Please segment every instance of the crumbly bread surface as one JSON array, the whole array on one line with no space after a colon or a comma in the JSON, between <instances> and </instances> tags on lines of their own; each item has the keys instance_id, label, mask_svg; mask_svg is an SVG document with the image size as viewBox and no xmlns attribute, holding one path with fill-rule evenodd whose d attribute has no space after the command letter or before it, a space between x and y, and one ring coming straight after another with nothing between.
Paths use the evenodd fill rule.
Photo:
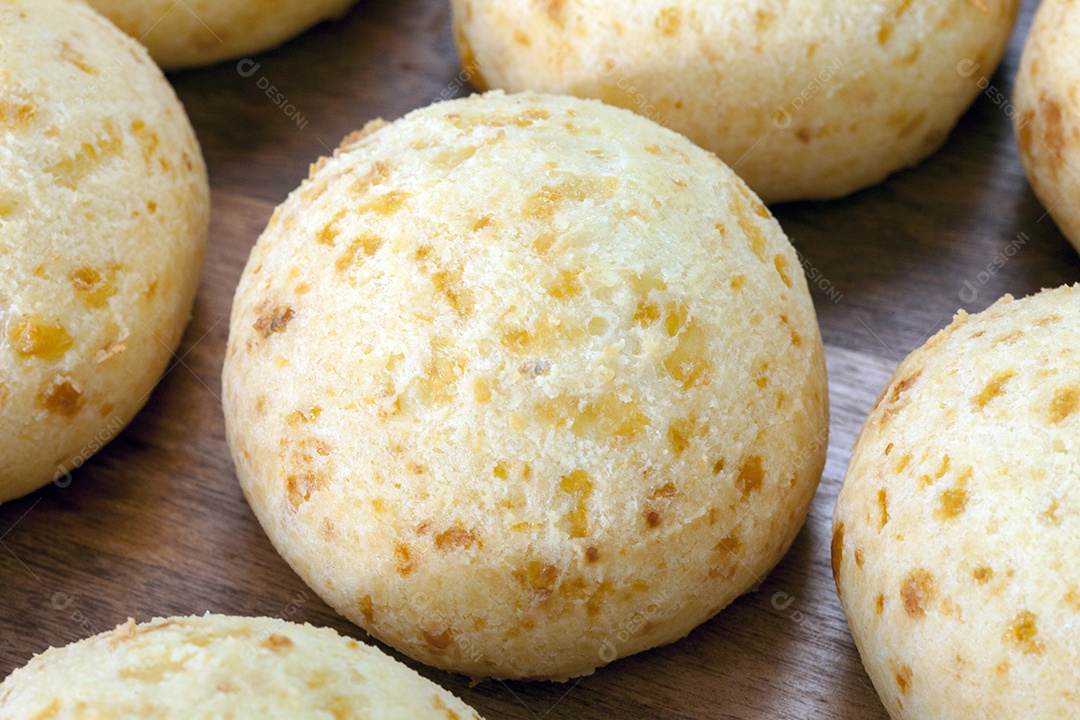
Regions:
<instances>
[{"instance_id":1,"label":"crumbly bread surface","mask_svg":"<svg viewBox=\"0 0 1080 720\"><path fill-rule=\"evenodd\" d=\"M87 0L92 6L146 46L157 63L167 70L205 65L267 50L299 34L319 22L342 16L356 0L181 0Z\"/></svg>"},{"instance_id":2,"label":"crumbly bread surface","mask_svg":"<svg viewBox=\"0 0 1080 720\"><path fill-rule=\"evenodd\" d=\"M143 49L83 3L63 0L0 0L0 501L20 496L77 467L127 424L146 399L165 368L189 318L203 256L209 220L209 192L201 152L180 102Z\"/></svg>"},{"instance_id":3,"label":"crumbly bread surface","mask_svg":"<svg viewBox=\"0 0 1080 720\"><path fill-rule=\"evenodd\" d=\"M720 156L767 202L838 197L883 180L888 174L916 163L937 149L980 90L979 81L991 77L1005 50L1020 4L1019 0L841 0L795 0L781 4L744 0L648 0L630 3L593 0L453 0L455 31L465 70L478 87L562 93L594 98L641 113L682 133Z\"/></svg>"},{"instance_id":4,"label":"crumbly bread surface","mask_svg":"<svg viewBox=\"0 0 1080 720\"><path fill-rule=\"evenodd\" d=\"M827 393L822 347L812 304L797 256L775 220L745 185L715 157L678 135L627 111L573 98L493 93L422 109L393 124L375 123L347 139L276 212L251 255L235 299L224 377L224 402L231 449L246 496L279 551L324 599L377 637L424 662L479 677L569 678L613 659L680 638L758 582L781 558L800 527L822 471L827 433Z\"/></svg>"},{"instance_id":5,"label":"crumbly bread surface","mask_svg":"<svg viewBox=\"0 0 1080 720\"><path fill-rule=\"evenodd\" d=\"M9 720L113 720L143 718L163 720L277 720L351 718L378 720L480 720L479 716L457 698L375 648L341 636L332 630L271 619L209 615L160 619L138 625L132 620L116 629L61 648L49 649L0 683L0 715Z\"/></svg>"},{"instance_id":6,"label":"crumbly bread surface","mask_svg":"<svg viewBox=\"0 0 1080 720\"><path fill-rule=\"evenodd\" d=\"M1007 296L979 315L958 314L955 321L902 363L871 414L856 445L836 509L832 545L834 575L861 657L889 713L898 720L937 720L1010 717L1040 719L1075 717L1080 700L1080 503L1080 288L1077 284L1016 301Z\"/></svg>"},{"instance_id":7,"label":"crumbly bread surface","mask_svg":"<svg viewBox=\"0 0 1080 720\"><path fill-rule=\"evenodd\" d=\"M1064 0L1045 0L1039 7L1025 46L1015 84L1015 108L1014 123L1021 160L1036 195L1052 216L1064 235L1080 251L1080 98L1076 95L1080 82L1080 5Z\"/></svg>"}]
</instances>

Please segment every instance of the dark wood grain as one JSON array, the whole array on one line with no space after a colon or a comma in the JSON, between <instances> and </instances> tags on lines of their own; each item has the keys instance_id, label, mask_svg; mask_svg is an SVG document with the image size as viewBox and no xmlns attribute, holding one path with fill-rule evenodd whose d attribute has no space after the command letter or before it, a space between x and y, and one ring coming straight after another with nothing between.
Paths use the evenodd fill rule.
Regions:
<instances>
[{"instance_id":1,"label":"dark wood grain","mask_svg":"<svg viewBox=\"0 0 1080 720\"><path fill-rule=\"evenodd\" d=\"M359 638L364 635L325 606L277 556L242 497L228 457L220 405L220 377L232 292L249 250L276 205L306 174L308 165L373 116L393 118L455 90L458 73L446 0L363 1L341 22L319 27L277 50L254 58L260 67L246 78L233 63L171 76L199 134L210 167L214 207L209 255L193 317L176 361L140 415L113 443L74 474L70 487L51 487L0 508L0 677L28 661L34 653L111 628L127 618L213 612L273 616L329 626ZM1080 262L1028 189L1014 147L1011 125L1002 108L982 96L938 155L880 185L839 202L777 206L776 214L812 267L826 280L814 293L828 350L833 420L827 470L806 525L788 556L760 587L677 644L628 658L570 685L487 682L471 689L465 679L409 664L461 696L489 718L886 718L858 658L831 580L828 558L830 517L849 451L867 411L898 361L949 320L958 307L979 311L1005 292L1021 295L1080 279ZM1028 0L1004 66L990 81L1008 93L1035 3ZM981 282L978 275L1021 233L1024 243L1000 271ZM273 83L300 116L291 118L259 89Z\"/></svg>"}]
</instances>

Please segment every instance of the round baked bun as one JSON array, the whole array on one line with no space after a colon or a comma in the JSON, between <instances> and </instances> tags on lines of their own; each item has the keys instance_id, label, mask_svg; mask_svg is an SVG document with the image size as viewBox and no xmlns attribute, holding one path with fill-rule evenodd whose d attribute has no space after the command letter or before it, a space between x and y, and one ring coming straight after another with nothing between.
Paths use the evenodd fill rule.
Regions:
<instances>
[{"instance_id":1,"label":"round baked bun","mask_svg":"<svg viewBox=\"0 0 1080 720\"><path fill-rule=\"evenodd\" d=\"M166 70L205 65L270 49L299 34L320 22L341 17L356 0L181 0L87 0L92 6L146 46L157 63Z\"/></svg>"},{"instance_id":2,"label":"round baked bun","mask_svg":"<svg viewBox=\"0 0 1080 720\"><path fill-rule=\"evenodd\" d=\"M1039 7L1024 49L1015 85L1015 107L1014 124L1022 163L1036 195L1072 244L1080 251L1080 101L1075 92L1080 83L1080 5L1062 0L1044 0Z\"/></svg>"},{"instance_id":3,"label":"round baked bun","mask_svg":"<svg viewBox=\"0 0 1080 720\"><path fill-rule=\"evenodd\" d=\"M188 320L199 277L208 228L209 192L201 152L181 104L144 49L81 2L63 0L8 0L0 4L0 346L0 501L23 495L76 468L125 426L143 404L166 366Z\"/></svg>"},{"instance_id":4,"label":"round baked bun","mask_svg":"<svg viewBox=\"0 0 1080 720\"><path fill-rule=\"evenodd\" d=\"M224 374L226 426L240 481L257 516L282 555L324 600L379 638L420 661L476 677L570 679L619 657L678 639L760 581L783 555L801 525L822 470L827 429L826 376L815 314L797 256L776 221L739 179L709 152L633 113L573 98L495 93L431 106L392 124L374 123L345 141L276 212L251 255L236 296Z\"/></svg>"},{"instance_id":5,"label":"round baked bun","mask_svg":"<svg viewBox=\"0 0 1080 720\"><path fill-rule=\"evenodd\" d=\"M594 98L641 113L684 134L728 163L768 204L786 200L835 198L877 183L896 170L913 165L937 149L980 90L978 80L991 75L1003 55L1019 6L1019 0L940 0L933 2L858 0L794 0L779 5L746 0L658 0L611 2L590 0L453 0L456 35L465 70L475 86L562 93Z\"/></svg>"},{"instance_id":6,"label":"round baked bun","mask_svg":"<svg viewBox=\"0 0 1080 720\"><path fill-rule=\"evenodd\" d=\"M160 619L137 626L133 619L113 630L65 647L49 649L0 683L0 714L7 720L87 720L91 718L154 718L160 720L227 718L234 720L317 718L360 718L375 720L480 720L477 714L454 696L373 647L341 636L332 630L273 619L209 616Z\"/></svg>"},{"instance_id":7,"label":"round baked bun","mask_svg":"<svg viewBox=\"0 0 1080 720\"><path fill-rule=\"evenodd\" d=\"M1007 296L978 316L959 313L953 323L903 362L873 410L854 449L835 513L832 544L833 573L853 634L867 670L892 718L910 720L989 718L1055 719L1076 717L1080 679L1080 419L1080 287L1051 290L1018 302Z\"/></svg>"}]
</instances>

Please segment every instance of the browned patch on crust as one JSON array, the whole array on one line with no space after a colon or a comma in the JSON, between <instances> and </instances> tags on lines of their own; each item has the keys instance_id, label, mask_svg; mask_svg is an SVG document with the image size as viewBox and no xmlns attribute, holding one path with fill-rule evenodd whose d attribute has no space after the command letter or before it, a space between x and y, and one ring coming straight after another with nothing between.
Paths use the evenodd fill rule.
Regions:
<instances>
[{"instance_id":1,"label":"browned patch on crust","mask_svg":"<svg viewBox=\"0 0 1080 720\"><path fill-rule=\"evenodd\" d=\"M854 557L857 567L861 569L864 565L864 554L862 548L856 548L854 555Z\"/></svg>"},{"instance_id":2,"label":"browned patch on crust","mask_svg":"<svg viewBox=\"0 0 1080 720\"><path fill-rule=\"evenodd\" d=\"M291 308L279 306L267 312L263 312L253 325L253 326L264 338L268 338L270 335L284 331L289 323L294 317L294 312Z\"/></svg>"},{"instance_id":3,"label":"browned patch on crust","mask_svg":"<svg viewBox=\"0 0 1080 720\"><path fill-rule=\"evenodd\" d=\"M482 543L476 535L476 534L458 524L445 531L435 536L435 544L436 548L444 552L457 548L467 549L475 545L479 548L482 548Z\"/></svg>"},{"instance_id":4,"label":"browned patch on crust","mask_svg":"<svg viewBox=\"0 0 1080 720\"><path fill-rule=\"evenodd\" d=\"M1073 588L1068 591L1064 597L1064 601L1076 612L1080 612L1080 590Z\"/></svg>"},{"instance_id":5,"label":"browned patch on crust","mask_svg":"<svg viewBox=\"0 0 1080 720\"><path fill-rule=\"evenodd\" d=\"M878 502L880 510L880 528L884 528L889 520L887 493L886 489L883 488L878 490Z\"/></svg>"},{"instance_id":6,"label":"browned patch on crust","mask_svg":"<svg viewBox=\"0 0 1080 720\"><path fill-rule=\"evenodd\" d=\"M1017 375L1015 371L1010 370L998 373L973 400L974 405L979 409L985 408L987 404L1004 393L1004 385L1011 379Z\"/></svg>"},{"instance_id":7,"label":"browned patch on crust","mask_svg":"<svg viewBox=\"0 0 1080 720\"><path fill-rule=\"evenodd\" d=\"M589 526L587 512L587 503L593 492L593 484L591 478L587 472L580 470L576 470L560 479L560 490L576 498L575 506L566 516L570 538L582 538L587 535Z\"/></svg>"},{"instance_id":8,"label":"browned patch on crust","mask_svg":"<svg viewBox=\"0 0 1080 720\"><path fill-rule=\"evenodd\" d=\"M676 35L681 27L682 19L681 11L675 7L668 7L661 10L655 21L655 25L662 35L666 37L672 37Z\"/></svg>"},{"instance_id":9,"label":"browned patch on crust","mask_svg":"<svg viewBox=\"0 0 1080 720\"><path fill-rule=\"evenodd\" d=\"M73 286L83 301L92 308L102 308L109 298L115 295L118 291L109 276L103 277L98 270L88 267L83 267L75 270L69 276Z\"/></svg>"},{"instance_id":10,"label":"browned patch on crust","mask_svg":"<svg viewBox=\"0 0 1080 720\"><path fill-rule=\"evenodd\" d=\"M1046 647L1037 637L1038 633L1036 622L1037 616L1025 609L1019 613L1009 626L1004 637L1018 650L1025 654L1041 654Z\"/></svg>"},{"instance_id":11,"label":"browned patch on crust","mask_svg":"<svg viewBox=\"0 0 1080 720\"><path fill-rule=\"evenodd\" d=\"M367 193L373 187L383 184L389 179L391 172L391 167L388 162L381 160L375 160L368 172L354 181L350 187L350 191L355 194L362 194Z\"/></svg>"},{"instance_id":12,"label":"browned patch on crust","mask_svg":"<svg viewBox=\"0 0 1080 720\"><path fill-rule=\"evenodd\" d=\"M667 498L673 498L676 494L676 488L673 482L669 482L655 489L651 492L649 497L652 499Z\"/></svg>"},{"instance_id":13,"label":"browned patch on crust","mask_svg":"<svg viewBox=\"0 0 1080 720\"><path fill-rule=\"evenodd\" d=\"M399 575L406 577L412 573L416 567L416 562L408 545L403 543L396 543L394 554L395 560L395 568Z\"/></svg>"},{"instance_id":14,"label":"browned patch on crust","mask_svg":"<svg viewBox=\"0 0 1080 720\"><path fill-rule=\"evenodd\" d=\"M921 375L921 370L896 382L892 389L890 399L890 403L896 404L900 399L901 395L912 387L917 381Z\"/></svg>"},{"instance_id":15,"label":"browned patch on crust","mask_svg":"<svg viewBox=\"0 0 1080 720\"><path fill-rule=\"evenodd\" d=\"M953 519L965 511L968 497L967 490L962 487L957 487L945 491L940 498L940 503L936 513L937 518L941 520Z\"/></svg>"},{"instance_id":16,"label":"browned patch on crust","mask_svg":"<svg viewBox=\"0 0 1080 720\"><path fill-rule=\"evenodd\" d=\"M486 80L483 74L481 65L476 57L475 52L464 32L457 28L455 28L455 38L461 64L468 81L476 91L483 93L490 89L490 85Z\"/></svg>"},{"instance_id":17,"label":"browned patch on crust","mask_svg":"<svg viewBox=\"0 0 1080 720\"><path fill-rule=\"evenodd\" d=\"M1043 98L1039 100L1040 111L1045 125L1043 136L1045 144L1050 155L1049 160L1051 168L1056 169L1061 167L1064 162L1063 152L1065 144L1065 134L1063 124L1063 114L1061 106L1052 99Z\"/></svg>"},{"instance_id":18,"label":"browned patch on crust","mask_svg":"<svg viewBox=\"0 0 1080 720\"><path fill-rule=\"evenodd\" d=\"M53 383L43 388L37 398L38 405L49 412L58 415L69 418L74 417L84 405L85 401L81 393L73 387L69 381L61 379L58 383L55 379Z\"/></svg>"},{"instance_id":19,"label":"browned patch on crust","mask_svg":"<svg viewBox=\"0 0 1080 720\"><path fill-rule=\"evenodd\" d=\"M875 611L877 615L883 615L884 603L885 599L883 594L879 593L875 599Z\"/></svg>"},{"instance_id":20,"label":"browned patch on crust","mask_svg":"<svg viewBox=\"0 0 1080 720\"><path fill-rule=\"evenodd\" d=\"M1050 406L1050 421L1053 425L1059 423L1075 413L1080 407L1080 391L1076 388L1062 388L1056 392Z\"/></svg>"},{"instance_id":21,"label":"browned patch on crust","mask_svg":"<svg viewBox=\"0 0 1080 720\"><path fill-rule=\"evenodd\" d=\"M841 568L844 545L844 536L845 532L843 522L840 522L835 525L831 543L831 562L833 578L838 589L840 588L841 580Z\"/></svg>"},{"instance_id":22,"label":"browned patch on crust","mask_svg":"<svg viewBox=\"0 0 1080 720\"><path fill-rule=\"evenodd\" d=\"M513 570L512 575L524 588L532 590L539 595L546 596L551 594L558 582L559 576L559 570L555 566L536 560L532 560L523 569Z\"/></svg>"},{"instance_id":23,"label":"browned patch on crust","mask_svg":"<svg viewBox=\"0 0 1080 720\"><path fill-rule=\"evenodd\" d=\"M14 347L16 354L24 358L32 358L49 361L60 359L75 343L60 321L47 321L32 315L14 324L8 332L8 339Z\"/></svg>"},{"instance_id":24,"label":"browned patch on crust","mask_svg":"<svg viewBox=\"0 0 1080 720\"><path fill-rule=\"evenodd\" d=\"M940 521L950 520L965 512L969 496L967 489L967 484L973 473L972 469L968 468L958 477L954 487L943 492L939 500L939 504L935 511L935 518Z\"/></svg>"},{"instance_id":25,"label":"browned patch on crust","mask_svg":"<svg viewBox=\"0 0 1080 720\"><path fill-rule=\"evenodd\" d=\"M599 583L596 590L591 594L586 602L586 609L588 617L594 617L598 615L604 607L606 596L611 595L614 588L611 582L607 580L604 580Z\"/></svg>"},{"instance_id":26,"label":"browned patch on crust","mask_svg":"<svg viewBox=\"0 0 1080 720\"><path fill-rule=\"evenodd\" d=\"M364 256L371 257L382 247L383 241L380 237L366 232L363 236L354 240L338 259L335 264L336 269L340 272L344 271L354 264L358 256L362 253Z\"/></svg>"},{"instance_id":27,"label":"browned patch on crust","mask_svg":"<svg viewBox=\"0 0 1080 720\"><path fill-rule=\"evenodd\" d=\"M276 634L272 634L262 642L262 646L267 649L279 654L293 647L294 643L291 639L285 636Z\"/></svg>"},{"instance_id":28,"label":"browned patch on crust","mask_svg":"<svg viewBox=\"0 0 1080 720\"><path fill-rule=\"evenodd\" d=\"M443 651L447 649L453 641L454 633L448 628L437 634L422 630L421 635L425 643L432 649L436 651Z\"/></svg>"},{"instance_id":29,"label":"browned patch on crust","mask_svg":"<svg viewBox=\"0 0 1080 720\"><path fill-rule=\"evenodd\" d=\"M774 257L774 265L783 283L789 288L793 288L793 282L790 275L787 258L779 254ZM788 323L786 316L781 316L782 321L786 326Z\"/></svg>"},{"instance_id":30,"label":"browned patch on crust","mask_svg":"<svg viewBox=\"0 0 1080 720\"><path fill-rule=\"evenodd\" d=\"M325 478L312 472L308 472L304 474L289 476L286 481L286 488L290 502L294 509L298 508L310 499L313 493L323 489L326 484Z\"/></svg>"},{"instance_id":31,"label":"browned patch on crust","mask_svg":"<svg viewBox=\"0 0 1080 720\"><path fill-rule=\"evenodd\" d=\"M646 521L647 525L651 528L655 528L659 526L661 522L661 519L659 513L655 511L649 511L646 516Z\"/></svg>"},{"instance_id":32,"label":"browned patch on crust","mask_svg":"<svg viewBox=\"0 0 1080 720\"><path fill-rule=\"evenodd\" d=\"M28 124L36 114L36 109L29 97L12 94L1 94L0 99L0 126L9 125L19 126Z\"/></svg>"},{"instance_id":33,"label":"browned patch on crust","mask_svg":"<svg viewBox=\"0 0 1080 720\"><path fill-rule=\"evenodd\" d=\"M597 548L593 546L589 546L585 551L585 556L588 562L592 563L597 561L599 558L599 552Z\"/></svg>"},{"instance_id":34,"label":"browned patch on crust","mask_svg":"<svg viewBox=\"0 0 1080 720\"><path fill-rule=\"evenodd\" d=\"M993 578L993 570L987 566L980 566L975 568L972 574L977 583L981 585L986 583Z\"/></svg>"},{"instance_id":35,"label":"browned patch on crust","mask_svg":"<svg viewBox=\"0 0 1080 720\"><path fill-rule=\"evenodd\" d=\"M312 406L308 411L297 410L286 416L285 420L291 427L296 428L300 426L315 421L322 413L322 408L319 406Z\"/></svg>"},{"instance_id":36,"label":"browned patch on crust","mask_svg":"<svg viewBox=\"0 0 1080 720\"><path fill-rule=\"evenodd\" d=\"M551 21L561 28L565 27L566 15L566 0L534 0L539 9L547 14Z\"/></svg>"},{"instance_id":37,"label":"browned patch on crust","mask_svg":"<svg viewBox=\"0 0 1080 720\"><path fill-rule=\"evenodd\" d=\"M932 476L929 474L924 474L919 477L920 481L923 485L928 487L946 475L950 468L951 462L951 458L948 454L944 455L941 463L939 467Z\"/></svg>"},{"instance_id":38,"label":"browned patch on crust","mask_svg":"<svg viewBox=\"0 0 1080 720\"><path fill-rule=\"evenodd\" d=\"M672 450L677 457L682 455L690 446L692 437L695 430L694 423L689 419L675 421L668 429L668 441Z\"/></svg>"},{"instance_id":39,"label":"browned patch on crust","mask_svg":"<svg viewBox=\"0 0 1080 720\"><path fill-rule=\"evenodd\" d=\"M461 720L460 716L454 711L447 706L445 704L437 695L433 699L434 708L445 715L446 720ZM474 712L473 715L474 720L479 720L479 718Z\"/></svg>"},{"instance_id":40,"label":"browned patch on crust","mask_svg":"<svg viewBox=\"0 0 1080 720\"><path fill-rule=\"evenodd\" d=\"M748 498L751 493L760 490L764 479L764 475L761 458L758 456L751 456L740 467L739 474L735 482L736 486L741 492L744 498Z\"/></svg>"},{"instance_id":41,"label":"browned patch on crust","mask_svg":"<svg viewBox=\"0 0 1080 720\"><path fill-rule=\"evenodd\" d=\"M900 595L906 612L910 617L917 618L925 617L927 605L933 599L934 589L933 579L929 572L923 569L917 569L910 572L901 585Z\"/></svg>"},{"instance_id":42,"label":"browned patch on crust","mask_svg":"<svg viewBox=\"0 0 1080 720\"><path fill-rule=\"evenodd\" d=\"M900 663L895 673L895 679L899 690L902 695L906 695L911 686L913 673L910 667Z\"/></svg>"},{"instance_id":43,"label":"browned patch on crust","mask_svg":"<svg viewBox=\"0 0 1080 720\"><path fill-rule=\"evenodd\" d=\"M73 47L66 41L61 41L61 48L60 57L87 74L95 75L99 74L97 69L90 65L84 55Z\"/></svg>"},{"instance_id":44,"label":"browned patch on crust","mask_svg":"<svg viewBox=\"0 0 1080 720\"><path fill-rule=\"evenodd\" d=\"M764 32L774 25L778 17L777 13L766 10L758 9L755 14L755 29L759 34Z\"/></svg>"},{"instance_id":45,"label":"browned patch on crust","mask_svg":"<svg viewBox=\"0 0 1080 720\"><path fill-rule=\"evenodd\" d=\"M720 578L730 579L737 570L740 563L739 554L744 546L737 532L732 530L729 534L717 542L713 550L717 553L721 553L725 561L724 566L710 568L707 578L714 579Z\"/></svg>"},{"instance_id":46,"label":"browned patch on crust","mask_svg":"<svg viewBox=\"0 0 1080 720\"><path fill-rule=\"evenodd\" d=\"M919 370L895 382L890 389L888 389L882 399L887 398L885 408L880 421L883 424L891 419L891 418L901 407L901 401L904 394L912 388L921 376L923 371Z\"/></svg>"},{"instance_id":47,"label":"browned patch on crust","mask_svg":"<svg viewBox=\"0 0 1080 720\"><path fill-rule=\"evenodd\" d=\"M1018 125L1017 136L1018 148L1021 155L1028 161L1027 164L1031 165L1032 155L1032 126L1035 113L1030 110L1023 113L1020 117Z\"/></svg>"},{"instance_id":48,"label":"browned patch on crust","mask_svg":"<svg viewBox=\"0 0 1080 720\"><path fill-rule=\"evenodd\" d=\"M370 595L364 595L358 602L358 610L366 622L370 624L374 622L374 613L372 600Z\"/></svg>"},{"instance_id":49,"label":"browned patch on crust","mask_svg":"<svg viewBox=\"0 0 1080 720\"><path fill-rule=\"evenodd\" d=\"M733 531L717 542L714 550L723 550L732 555L737 556L744 546L736 532Z\"/></svg>"},{"instance_id":50,"label":"browned patch on crust","mask_svg":"<svg viewBox=\"0 0 1080 720\"><path fill-rule=\"evenodd\" d=\"M374 197L368 201L356 207L356 213L360 214L370 212L382 216L389 216L398 213L412 196L410 193L402 190L392 190Z\"/></svg>"}]
</instances>

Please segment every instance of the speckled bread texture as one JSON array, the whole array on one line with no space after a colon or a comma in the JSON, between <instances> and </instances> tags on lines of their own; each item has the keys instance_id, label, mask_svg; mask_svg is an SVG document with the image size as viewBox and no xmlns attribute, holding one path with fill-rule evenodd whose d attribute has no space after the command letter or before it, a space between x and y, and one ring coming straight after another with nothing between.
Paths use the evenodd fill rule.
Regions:
<instances>
[{"instance_id":1,"label":"speckled bread texture","mask_svg":"<svg viewBox=\"0 0 1080 720\"><path fill-rule=\"evenodd\" d=\"M876 183L898 169L913 165L937 149L979 91L978 80L991 75L1003 55L1020 0L795 0L783 3L750 0L656 0L612 2L605 0L453 0L456 37L466 71L476 86L563 93L598 99L639 112L682 133L720 156L767 202L838 197Z\"/></svg>"},{"instance_id":2,"label":"speckled bread texture","mask_svg":"<svg viewBox=\"0 0 1080 720\"><path fill-rule=\"evenodd\" d=\"M276 46L324 20L335 19L343 15L356 0L181 0L87 0L90 4L128 33L146 45L156 62L167 70L211 64L223 60L260 52Z\"/></svg>"},{"instance_id":3,"label":"speckled bread texture","mask_svg":"<svg viewBox=\"0 0 1080 720\"><path fill-rule=\"evenodd\" d=\"M1015 104L1017 111L1014 120L1021 160L1035 193L1069 241L1080 251L1080 97L1076 94L1080 83L1080 4L1062 0L1044 0L1038 10L1024 49L1015 85Z\"/></svg>"},{"instance_id":4,"label":"speckled bread texture","mask_svg":"<svg viewBox=\"0 0 1080 720\"><path fill-rule=\"evenodd\" d=\"M869 418L856 445L836 509L832 547L834 576L863 662L891 716L899 720L991 718L1074 718L1080 705L1080 437L1080 288L1078 284L1017 301L1008 296L980 315L958 314L955 321L902 363Z\"/></svg>"},{"instance_id":5,"label":"speckled bread texture","mask_svg":"<svg viewBox=\"0 0 1080 720\"><path fill-rule=\"evenodd\" d=\"M59 0L0 0L0 501L28 493L80 464L118 432L142 406L167 364L189 318L205 246L209 212L207 180L200 150L181 104L144 49L82 3Z\"/></svg>"},{"instance_id":6,"label":"speckled bread texture","mask_svg":"<svg viewBox=\"0 0 1080 720\"><path fill-rule=\"evenodd\" d=\"M627 111L571 98L496 93L428 107L390 125L375 123L350 138L278 209L251 255L236 295L224 376L228 438L246 496L278 549L304 579L337 610L403 652L430 664L478 677L567 679L622 656L678 639L760 581L785 552L801 524L822 470L827 422L826 380L819 331L799 261L776 221L738 178L718 160L677 135Z\"/></svg>"},{"instance_id":7,"label":"speckled bread texture","mask_svg":"<svg viewBox=\"0 0 1080 720\"><path fill-rule=\"evenodd\" d=\"M332 630L273 619L210 616L160 619L137 626L133 620L110 631L68 646L47 650L0 684L0 714L7 720L78 720L154 718L161 720L293 720L297 718L360 718L375 720L481 720L477 714L455 697L373 647L341 636Z\"/></svg>"}]
</instances>

